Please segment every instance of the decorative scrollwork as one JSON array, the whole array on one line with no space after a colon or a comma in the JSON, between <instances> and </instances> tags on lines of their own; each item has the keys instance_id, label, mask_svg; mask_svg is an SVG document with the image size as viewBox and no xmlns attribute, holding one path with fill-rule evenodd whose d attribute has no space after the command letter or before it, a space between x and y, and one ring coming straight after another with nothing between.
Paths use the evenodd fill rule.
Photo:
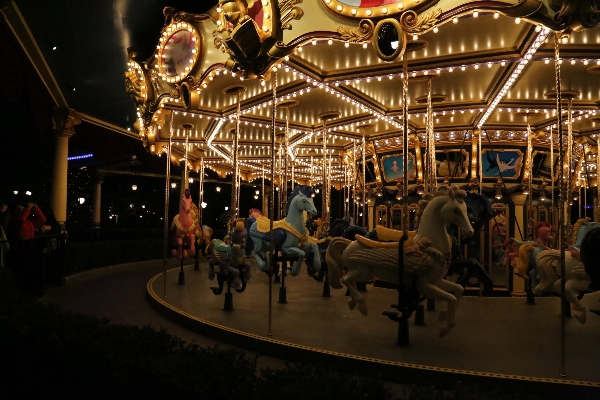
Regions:
<instances>
[{"instance_id":1,"label":"decorative scrollwork","mask_svg":"<svg viewBox=\"0 0 600 400\"><path fill-rule=\"evenodd\" d=\"M169 96L174 99L178 99L180 96L180 89L179 85L176 85L175 88L171 89L169 93Z\"/></svg>"},{"instance_id":2,"label":"decorative scrollwork","mask_svg":"<svg viewBox=\"0 0 600 400\"><path fill-rule=\"evenodd\" d=\"M559 24L568 26L574 30L580 30L584 28L592 28L600 22L600 1L596 0L551 0L549 5L556 13L553 20L559 23Z\"/></svg>"},{"instance_id":3,"label":"decorative scrollwork","mask_svg":"<svg viewBox=\"0 0 600 400\"><path fill-rule=\"evenodd\" d=\"M293 7L288 13L286 13L285 17L282 17L282 25L281 29L285 29L290 30L292 29L292 26L289 21L293 19L298 20L302 18L304 14L304 12L301 8L297 7Z\"/></svg>"},{"instance_id":4,"label":"decorative scrollwork","mask_svg":"<svg viewBox=\"0 0 600 400\"><path fill-rule=\"evenodd\" d=\"M400 18L400 22L403 28L406 32L413 33L419 33L424 32L432 28L438 22L438 18L442 12L441 7L428 13L419 15L411 10L404 12Z\"/></svg>"},{"instance_id":5,"label":"decorative scrollwork","mask_svg":"<svg viewBox=\"0 0 600 400\"><path fill-rule=\"evenodd\" d=\"M341 35L341 39L353 43L359 43L368 41L372 38L375 26L372 21L367 19L364 19L359 22L359 27L344 27L342 26L338 27L337 32Z\"/></svg>"},{"instance_id":6,"label":"decorative scrollwork","mask_svg":"<svg viewBox=\"0 0 600 400\"><path fill-rule=\"evenodd\" d=\"M201 85L201 81L197 79L196 79L192 76L188 76L186 80L186 81L188 85L191 90L196 90L200 89Z\"/></svg>"}]
</instances>

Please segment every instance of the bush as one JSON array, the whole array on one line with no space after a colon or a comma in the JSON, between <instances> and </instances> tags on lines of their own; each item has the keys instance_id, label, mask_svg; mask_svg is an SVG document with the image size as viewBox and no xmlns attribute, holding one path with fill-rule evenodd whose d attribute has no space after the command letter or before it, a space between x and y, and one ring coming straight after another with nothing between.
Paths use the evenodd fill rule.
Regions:
<instances>
[{"instance_id":1,"label":"bush","mask_svg":"<svg viewBox=\"0 0 600 400\"><path fill-rule=\"evenodd\" d=\"M74 398L192 398L209 399L238 398L247 400L264 399L273 394L284 394L287 399L303 398L319 399L318 393L343 393L345 399L372 398L391 398L382 383L374 379L347 377L325 368L289 366L284 370L266 370L259 373L256 369L256 359L239 350L224 350L217 347L202 348L193 343L187 343L161 329L111 324L109 320L61 311L58 306L42 304L7 290L0 298L0 367L3 372L0 376L0 398L29 398L35 396ZM0 289L11 288L12 276L5 270L0 273ZM384 395L357 396L365 390ZM295 397L303 393L310 393L309 397ZM310 386L310 391L300 389Z\"/></svg>"}]
</instances>

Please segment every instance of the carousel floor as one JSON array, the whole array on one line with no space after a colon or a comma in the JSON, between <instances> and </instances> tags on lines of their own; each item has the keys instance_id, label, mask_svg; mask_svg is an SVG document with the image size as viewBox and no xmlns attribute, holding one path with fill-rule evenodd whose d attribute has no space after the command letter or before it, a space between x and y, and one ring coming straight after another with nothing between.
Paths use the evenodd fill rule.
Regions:
<instances>
[{"instance_id":1,"label":"carousel floor","mask_svg":"<svg viewBox=\"0 0 600 400\"><path fill-rule=\"evenodd\" d=\"M291 360L314 360L342 364L350 368L367 368L381 372L386 379L400 381L404 378L423 379L423 374L431 375L424 379L437 379L442 376L460 379L457 374L494 380L510 380L514 383L533 382L585 387L600 395L600 316L588 312L588 324L582 325L572 318L566 320L566 334L565 377L561 377L561 337L560 302L558 298L536 298L536 305L527 305L524 298L496 298L464 297L457 311L457 324L447 337L439 338L438 312L425 312L426 326L416 326L410 322L410 347L396 346L398 324L381 315L382 311L395 311L389 306L397 301L397 291L370 286L366 294L369 316L348 309L345 290L331 290L331 298L322 297L323 285L307 275L304 268L299 276L285 278L288 304L278 304L279 285L272 285L271 331L269 336L269 278L254 267L252 279L243 293L233 293L234 312L223 311L225 293L215 296L209 288L217 283L208 279L206 266L202 264L201 271L194 271L192 266L184 267L186 285L178 285L178 269L169 270L166 275L166 285L162 274L158 274L147 283L147 298L155 309L175 322L205 335L268 355ZM600 309L600 294L585 296L587 308Z\"/></svg>"}]
</instances>

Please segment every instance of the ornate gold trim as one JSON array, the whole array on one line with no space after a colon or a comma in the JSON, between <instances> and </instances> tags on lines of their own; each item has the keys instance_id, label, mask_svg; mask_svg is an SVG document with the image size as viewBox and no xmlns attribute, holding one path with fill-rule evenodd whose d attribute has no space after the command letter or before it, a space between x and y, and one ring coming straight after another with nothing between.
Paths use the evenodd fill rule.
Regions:
<instances>
[{"instance_id":1,"label":"ornate gold trim","mask_svg":"<svg viewBox=\"0 0 600 400\"><path fill-rule=\"evenodd\" d=\"M414 1L410 2L405 0L399 0L394 3L377 6L369 7L353 6L346 3L342 0L322 0L323 5L331 12L342 17L354 19L365 18L380 19L378 18L392 17L410 10L417 9L417 10L429 8L439 2L439 0L432 0Z\"/></svg>"},{"instance_id":2,"label":"ornate gold trim","mask_svg":"<svg viewBox=\"0 0 600 400\"><path fill-rule=\"evenodd\" d=\"M358 27L348 27L342 26L338 27L337 32L341 35L340 39L352 43L361 43L370 41L373 36L375 26L371 20L368 19L364 19L359 22Z\"/></svg>"}]
</instances>

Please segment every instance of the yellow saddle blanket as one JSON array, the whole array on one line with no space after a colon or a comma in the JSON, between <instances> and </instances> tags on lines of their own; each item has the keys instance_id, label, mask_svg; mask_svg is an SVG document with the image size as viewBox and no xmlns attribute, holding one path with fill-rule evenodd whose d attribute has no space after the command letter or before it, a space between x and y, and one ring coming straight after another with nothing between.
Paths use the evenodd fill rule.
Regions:
<instances>
[{"instance_id":1,"label":"yellow saddle blanket","mask_svg":"<svg viewBox=\"0 0 600 400\"><path fill-rule=\"evenodd\" d=\"M308 241L312 243L319 243L315 240L311 240L313 239L308 236L308 230L304 227L304 233L300 232L287 222L285 218L278 221L273 221L273 230L278 229L282 229L286 231L291 233L299 239L298 247L302 247ZM271 221L266 217L262 216L258 216L256 219L257 226L257 230L262 233L266 233L270 232L270 225Z\"/></svg>"},{"instance_id":2,"label":"yellow saddle blanket","mask_svg":"<svg viewBox=\"0 0 600 400\"><path fill-rule=\"evenodd\" d=\"M365 246L372 248L389 248L398 249L398 244L403 232L397 231L395 232L400 232L401 235L393 241L377 241L366 238L357 234L355 237L358 242ZM416 235L416 231L409 231L407 240L402 247L405 249L409 249L415 245L414 239ZM430 242L429 240L424 238L420 242L428 241L429 243L422 243L425 248ZM390 240L384 234L385 240ZM383 239L379 237L379 230L378 232L378 240Z\"/></svg>"}]
</instances>

